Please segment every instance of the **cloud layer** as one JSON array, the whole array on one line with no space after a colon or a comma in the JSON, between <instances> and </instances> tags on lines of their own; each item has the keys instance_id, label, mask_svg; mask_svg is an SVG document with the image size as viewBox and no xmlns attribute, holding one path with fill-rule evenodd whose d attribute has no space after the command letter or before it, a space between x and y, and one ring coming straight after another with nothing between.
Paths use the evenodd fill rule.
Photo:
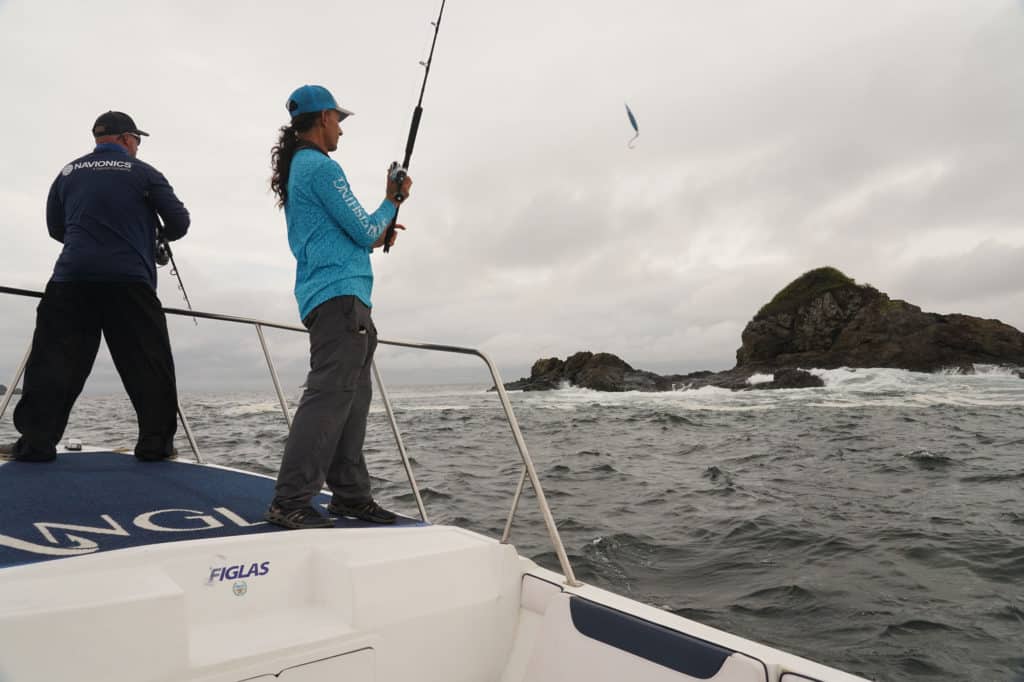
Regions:
<instances>
[{"instance_id":1,"label":"cloud layer","mask_svg":"<svg viewBox=\"0 0 1024 682\"><path fill-rule=\"evenodd\" d=\"M409 228L390 255L376 255L375 317L384 337L482 347L509 373L525 372L533 359L587 349L615 352L637 367L673 371L731 367L744 323L780 288L806 270L826 264L930 310L996 317L1023 328L1021 262L1024 252L1024 132L1024 12L1019 2L897 1L884 4L837 2L625 3L527 1L509 4L462 3L446 9L413 166L414 194L401 216ZM65 162L89 150L88 128L97 114L109 108L127 110L150 133L139 155L165 172L194 215L193 231L175 252L193 303L200 309L298 323L291 291L293 268L281 216L267 190L269 149L285 119L283 100L298 83L323 82L357 115L347 122L337 157L366 206L381 200L384 168L401 153L437 8L418 2L293 3L109 2L100 10L77 2L0 2L0 76L7 101L0 122L9 135L0 161L4 284L42 289L60 247L46 236L41 214L48 185ZM172 329L183 386L210 388L268 382L253 332L187 322ZM471 376L466 359L439 359L407 351L384 351L380 366L392 380ZM1 301L0 377L12 372L31 330L30 305ZM305 340L280 337L271 342L288 383L302 381ZM640 119L637 149L627 150L626 100ZM165 271L159 292L166 305L184 305ZM101 365L94 384L117 382Z\"/></svg>"}]
</instances>

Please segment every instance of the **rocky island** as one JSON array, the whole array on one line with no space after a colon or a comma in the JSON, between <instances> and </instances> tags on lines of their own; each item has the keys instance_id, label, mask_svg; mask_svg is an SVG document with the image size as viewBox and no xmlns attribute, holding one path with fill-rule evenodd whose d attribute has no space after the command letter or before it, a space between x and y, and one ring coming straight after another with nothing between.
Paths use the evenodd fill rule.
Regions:
<instances>
[{"instance_id":1,"label":"rocky island","mask_svg":"<svg viewBox=\"0 0 1024 682\"><path fill-rule=\"evenodd\" d=\"M611 353L578 352L564 360L544 357L533 364L530 376L504 385L508 390L550 390L566 383L602 391L657 391L714 386L739 390L822 386L822 381L803 368L880 367L929 372L953 368L968 374L976 363L1019 367L1024 365L1024 334L1001 321L954 314L928 313L905 301L895 299L869 285L861 285L833 267L821 267L801 275L765 304L744 328L733 369L718 372L704 371L680 375L662 375L634 368ZM748 379L755 374L773 374L774 381L750 384Z\"/></svg>"}]
</instances>

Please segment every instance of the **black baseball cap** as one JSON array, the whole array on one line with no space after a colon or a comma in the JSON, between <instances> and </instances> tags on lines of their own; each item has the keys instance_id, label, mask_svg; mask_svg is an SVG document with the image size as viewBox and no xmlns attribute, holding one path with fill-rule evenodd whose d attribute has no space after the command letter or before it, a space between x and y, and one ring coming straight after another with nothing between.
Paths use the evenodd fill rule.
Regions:
<instances>
[{"instance_id":1,"label":"black baseball cap","mask_svg":"<svg viewBox=\"0 0 1024 682\"><path fill-rule=\"evenodd\" d=\"M107 111L99 116L94 123L92 130L93 136L97 137L130 133L142 136L148 136L149 134L137 128L136 124L130 116L122 112L114 111Z\"/></svg>"}]
</instances>

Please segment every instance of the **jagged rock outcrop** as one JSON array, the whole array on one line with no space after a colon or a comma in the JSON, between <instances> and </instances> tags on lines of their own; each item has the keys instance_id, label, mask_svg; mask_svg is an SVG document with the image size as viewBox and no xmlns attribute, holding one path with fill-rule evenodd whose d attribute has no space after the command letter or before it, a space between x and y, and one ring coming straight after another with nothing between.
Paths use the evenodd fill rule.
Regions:
<instances>
[{"instance_id":1,"label":"jagged rock outcrop","mask_svg":"<svg viewBox=\"0 0 1024 682\"><path fill-rule=\"evenodd\" d=\"M807 388L820 387L824 385L823 380L819 377L801 369L789 368L783 368L773 372L773 380L769 382L757 383L750 386L753 389L800 388Z\"/></svg>"},{"instance_id":2,"label":"jagged rock outcrop","mask_svg":"<svg viewBox=\"0 0 1024 682\"><path fill-rule=\"evenodd\" d=\"M748 380L754 372L746 369L737 369L721 372L701 371L683 375L662 375L634 368L614 354L583 351L570 356L564 361L558 358L542 358L535 362L528 377L504 384L506 389L530 391L551 390L565 384L602 391L616 392L629 391L665 391L713 386L738 390L784 388L799 388L823 385L821 379L805 371L797 369L784 369L776 373L773 381L750 385Z\"/></svg>"},{"instance_id":3,"label":"jagged rock outcrop","mask_svg":"<svg viewBox=\"0 0 1024 682\"><path fill-rule=\"evenodd\" d=\"M918 307L901 300L895 300L871 286L857 284L834 268L820 268L806 273L785 288L748 323L742 334L742 346L737 352L737 366L750 369L792 367L888 367L919 371L959 368L969 371L976 364L1024 365L1024 334L1000 321L957 314L944 315L924 312Z\"/></svg>"},{"instance_id":4,"label":"jagged rock outcrop","mask_svg":"<svg viewBox=\"0 0 1024 682\"><path fill-rule=\"evenodd\" d=\"M530 376L505 385L507 389L550 390L565 383L603 391L658 391L715 386L733 390L820 387L823 381L803 368L884 367L926 371L954 368L969 373L977 363L1024 367L1024 334L1001 321L956 314L944 315L926 312L905 301L892 299L870 285L860 285L833 267L811 270L789 284L761 309L743 330L735 368L720 372L707 371L664 376L637 369L611 353L578 352L565 360L546 358L534 362ZM773 381L749 384L751 375L773 374Z\"/></svg>"},{"instance_id":5,"label":"jagged rock outcrop","mask_svg":"<svg viewBox=\"0 0 1024 682\"><path fill-rule=\"evenodd\" d=\"M558 358L541 358L534 363L529 377L505 384L507 389L532 391L554 389L565 383L601 391L626 391L631 390L652 391L671 390L671 379L653 373L635 369L614 354L583 351L570 356L564 362Z\"/></svg>"}]
</instances>

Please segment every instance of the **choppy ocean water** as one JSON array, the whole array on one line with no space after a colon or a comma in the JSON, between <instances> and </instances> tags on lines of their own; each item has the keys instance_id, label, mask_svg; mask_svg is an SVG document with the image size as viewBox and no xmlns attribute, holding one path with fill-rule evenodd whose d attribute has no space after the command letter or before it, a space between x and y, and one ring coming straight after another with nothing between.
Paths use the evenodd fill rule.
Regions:
<instances>
[{"instance_id":1,"label":"choppy ocean water","mask_svg":"<svg viewBox=\"0 0 1024 682\"><path fill-rule=\"evenodd\" d=\"M734 392L711 388L687 392L607 394L572 388L546 393L514 393L510 396L578 578L722 629L877 680L1014 680L1024 668L1024 379L993 368L973 376L916 374L893 370L824 370L824 389ZM500 536L520 470L518 455L496 394L478 385L390 387L389 392L431 519ZM263 394L183 394L182 402L205 456L212 462L275 474L287 432L275 395ZM417 511L381 404L375 400L367 441L367 455L379 500L412 516ZM93 445L133 443L134 415L124 396L81 398L66 433ZM559 569L531 495L521 503L512 537L520 552L555 570ZM13 434L9 413L0 425L0 438Z\"/></svg>"}]
</instances>

